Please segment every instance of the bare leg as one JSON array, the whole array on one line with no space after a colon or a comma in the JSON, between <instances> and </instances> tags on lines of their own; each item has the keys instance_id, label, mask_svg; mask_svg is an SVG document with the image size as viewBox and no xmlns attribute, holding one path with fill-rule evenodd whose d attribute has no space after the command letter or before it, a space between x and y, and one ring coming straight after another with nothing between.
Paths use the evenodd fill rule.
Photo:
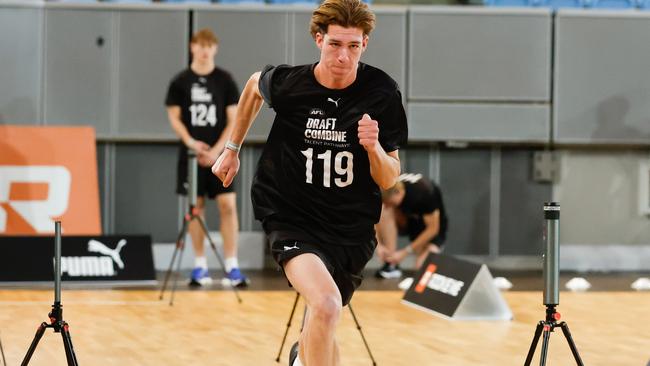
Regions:
<instances>
[{"instance_id":1,"label":"bare leg","mask_svg":"<svg viewBox=\"0 0 650 366\"><path fill-rule=\"evenodd\" d=\"M290 282L306 301L307 309L305 324L302 331L300 341L301 348L300 353L302 362L309 366L339 366L338 348L335 341L335 330L341 315L342 301L340 293L332 277L319 257L309 252L290 259L284 266L285 273Z\"/></svg>"},{"instance_id":2,"label":"bare leg","mask_svg":"<svg viewBox=\"0 0 650 366\"><path fill-rule=\"evenodd\" d=\"M237 242L239 229L236 202L236 192L219 194L216 199L218 208L220 213L220 230L223 240L225 258L237 258Z\"/></svg>"},{"instance_id":3,"label":"bare leg","mask_svg":"<svg viewBox=\"0 0 650 366\"><path fill-rule=\"evenodd\" d=\"M302 362L306 362L306 357L305 346L306 338L303 331L300 336L299 343L299 357ZM332 365L340 365L340 353L339 349L338 344L334 338L334 357ZM303 326L303 330L307 328L308 318L309 320L308 313L308 309L304 320Z\"/></svg>"},{"instance_id":4,"label":"bare leg","mask_svg":"<svg viewBox=\"0 0 650 366\"><path fill-rule=\"evenodd\" d=\"M429 254L430 253L440 253L440 249L437 245L433 244L429 244L422 250L417 253L416 264L416 270L419 269Z\"/></svg>"},{"instance_id":5,"label":"bare leg","mask_svg":"<svg viewBox=\"0 0 650 366\"><path fill-rule=\"evenodd\" d=\"M189 225L188 230L192 239L193 248L195 257L205 257L204 248L204 234L200 224L198 220L192 220ZM205 201L203 197L197 197L197 203L196 205L197 215L204 216L204 205Z\"/></svg>"}]
</instances>

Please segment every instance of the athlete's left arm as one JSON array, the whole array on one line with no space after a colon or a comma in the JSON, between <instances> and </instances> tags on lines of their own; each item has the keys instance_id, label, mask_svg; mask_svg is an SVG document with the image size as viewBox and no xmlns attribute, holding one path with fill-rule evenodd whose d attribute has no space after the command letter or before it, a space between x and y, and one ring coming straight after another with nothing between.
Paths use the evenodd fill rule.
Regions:
<instances>
[{"instance_id":1,"label":"athlete's left arm","mask_svg":"<svg viewBox=\"0 0 650 366\"><path fill-rule=\"evenodd\" d=\"M392 151L387 153L383 148L379 142L379 130L377 121L372 119L368 114L364 114L358 125L358 132L359 142L364 148L368 155L370 163L370 172L373 179L378 186L382 189L387 189L391 187L395 184L400 173L400 162L398 150Z\"/></svg>"}]
</instances>

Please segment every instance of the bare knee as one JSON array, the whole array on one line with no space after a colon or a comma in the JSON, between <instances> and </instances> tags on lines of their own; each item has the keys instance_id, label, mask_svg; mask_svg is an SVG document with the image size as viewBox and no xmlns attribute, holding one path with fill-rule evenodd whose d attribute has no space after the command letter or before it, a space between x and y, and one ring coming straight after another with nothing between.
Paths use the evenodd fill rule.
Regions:
<instances>
[{"instance_id":1,"label":"bare knee","mask_svg":"<svg viewBox=\"0 0 650 366\"><path fill-rule=\"evenodd\" d=\"M232 216L236 214L236 204L234 201L230 200L222 200L218 202L218 208L222 217L227 217Z\"/></svg>"},{"instance_id":2,"label":"bare knee","mask_svg":"<svg viewBox=\"0 0 650 366\"><path fill-rule=\"evenodd\" d=\"M316 321L327 326L335 326L340 317L342 306L342 302L340 296L329 294L324 294L310 304L310 311L314 321Z\"/></svg>"}]
</instances>

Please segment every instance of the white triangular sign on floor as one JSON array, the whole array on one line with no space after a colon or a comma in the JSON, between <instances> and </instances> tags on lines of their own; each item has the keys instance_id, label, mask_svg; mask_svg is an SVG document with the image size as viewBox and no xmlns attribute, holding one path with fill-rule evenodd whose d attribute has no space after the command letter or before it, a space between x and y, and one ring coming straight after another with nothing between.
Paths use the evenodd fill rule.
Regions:
<instances>
[{"instance_id":1,"label":"white triangular sign on floor","mask_svg":"<svg viewBox=\"0 0 650 366\"><path fill-rule=\"evenodd\" d=\"M500 292L494 284L492 276L485 264L476 264L446 255L430 254L415 276L413 283L404 296L402 301L406 304L448 319L467 320L512 320L512 313Z\"/></svg>"}]
</instances>

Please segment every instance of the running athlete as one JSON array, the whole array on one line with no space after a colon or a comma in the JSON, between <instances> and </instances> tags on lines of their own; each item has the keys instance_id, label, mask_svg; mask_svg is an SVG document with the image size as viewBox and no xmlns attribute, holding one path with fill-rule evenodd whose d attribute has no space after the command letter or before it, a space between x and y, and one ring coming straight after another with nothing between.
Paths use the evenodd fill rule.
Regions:
<instances>
[{"instance_id":1,"label":"running athlete","mask_svg":"<svg viewBox=\"0 0 650 366\"><path fill-rule=\"evenodd\" d=\"M407 141L407 123L398 84L382 70L360 62L375 24L375 16L361 0L325 0L313 13L310 25L311 34L321 54L317 63L297 66L268 66L251 76L241 96L235 126L224 151L211 169L228 187L239 168L238 152L248 129L265 101L275 110L276 116L252 184L252 198L256 218L261 221L269 240L274 258L281 267L289 282L306 300L307 312L299 342L293 346L289 365L340 365L340 360L334 332L343 306L347 305L362 279L361 271L372 256L376 245L374 226L381 213L381 188L386 189L394 185L400 172L398 149Z\"/></svg>"}]
</instances>

